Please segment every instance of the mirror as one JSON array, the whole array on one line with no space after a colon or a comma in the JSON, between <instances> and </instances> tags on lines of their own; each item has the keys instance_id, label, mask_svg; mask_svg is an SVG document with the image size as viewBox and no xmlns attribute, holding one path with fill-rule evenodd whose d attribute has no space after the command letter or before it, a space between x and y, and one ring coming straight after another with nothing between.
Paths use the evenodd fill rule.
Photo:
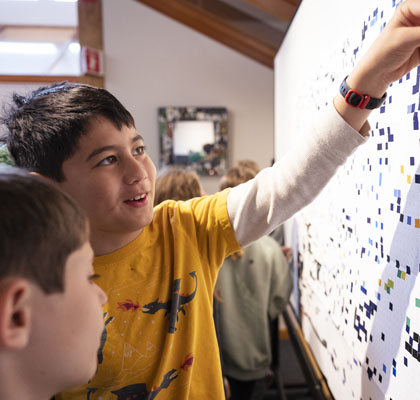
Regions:
<instances>
[{"instance_id":1,"label":"mirror","mask_svg":"<svg viewBox=\"0 0 420 400\"><path fill-rule=\"evenodd\" d=\"M227 143L227 108L219 107L161 107L158 111L160 146L160 166L164 167L172 164L185 165L195 170L198 174L210 176L223 175L226 169Z\"/></svg>"}]
</instances>

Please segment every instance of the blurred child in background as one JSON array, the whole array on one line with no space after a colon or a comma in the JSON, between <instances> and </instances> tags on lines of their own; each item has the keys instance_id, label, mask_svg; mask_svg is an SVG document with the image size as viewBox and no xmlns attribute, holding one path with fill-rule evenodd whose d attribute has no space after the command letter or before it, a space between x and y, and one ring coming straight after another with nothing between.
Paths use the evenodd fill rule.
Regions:
<instances>
[{"instance_id":1,"label":"blurred child in background","mask_svg":"<svg viewBox=\"0 0 420 400\"><path fill-rule=\"evenodd\" d=\"M219 272L216 288L222 299L217 311L220 321L220 329L222 333L219 339L225 376L229 381L231 400L262 400L266 389L266 377L269 373L272 359L270 328L270 321L276 318L284 309L287 304L292 288L292 278L288 263L279 244L269 236L265 236L227 258ZM255 163L245 161L238 163L225 174L221 181L220 190L236 186L253 178L258 173L258 167Z\"/></svg>"}]
</instances>

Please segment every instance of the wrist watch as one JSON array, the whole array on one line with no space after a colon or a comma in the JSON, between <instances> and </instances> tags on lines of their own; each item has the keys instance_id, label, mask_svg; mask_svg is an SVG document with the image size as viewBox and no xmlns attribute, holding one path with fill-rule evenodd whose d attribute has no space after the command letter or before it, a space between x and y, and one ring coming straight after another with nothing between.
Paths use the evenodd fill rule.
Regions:
<instances>
[{"instance_id":1,"label":"wrist watch","mask_svg":"<svg viewBox=\"0 0 420 400\"><path fill-rule=\"evenodd\" d=\"M378 108L382 106L387 96L386 91L382 98L374 98L366 94L362 94L359 92L350 88L346 83L347 75L342 82L340 86L340 93L344 98L346 102L353 107L363 109L369 109L369 110Z\"/></svg>"}]
</instances>

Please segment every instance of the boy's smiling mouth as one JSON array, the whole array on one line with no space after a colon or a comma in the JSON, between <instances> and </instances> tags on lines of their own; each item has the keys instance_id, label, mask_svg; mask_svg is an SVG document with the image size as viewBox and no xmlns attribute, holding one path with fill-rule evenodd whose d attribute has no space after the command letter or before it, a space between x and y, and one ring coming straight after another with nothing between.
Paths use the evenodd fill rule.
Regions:
<instances>
[{"instance_id":1,"label":"boy's smiling mouth","mask_svg":"<svg viewBox=\"0 0 420 400\"><path fill-rule=\"evenodd\" d=\"M144 205L147 201L148 195L147 193L143 193L143 194L135 196L129 199L124 201L124 203L125 203L132 206L140 206Z\"/></svg>"},{"instance_id":2,"label":"boy's smiling mouth","mask_svg":"<svg viewBox=\"0 0 420 400\"><path fill-rule=\"evenodd\" d=\"M128 200L129 201L138 201L144 199L146 196L146 194L141 195L137 196L136 196Z\"/></svg>"}]
</instances>

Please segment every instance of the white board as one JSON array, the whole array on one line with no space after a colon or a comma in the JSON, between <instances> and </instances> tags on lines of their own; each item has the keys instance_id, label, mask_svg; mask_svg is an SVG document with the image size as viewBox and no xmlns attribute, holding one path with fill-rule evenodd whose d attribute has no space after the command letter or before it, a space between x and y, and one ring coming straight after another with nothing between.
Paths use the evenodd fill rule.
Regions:
<instances>
[{"instance_id":1,"label":"white board","mask_svg":"<svg viewBox=\"0 0 420 400\"><path fill-rule=\"evenodd\" d=\"M420 108L419 84L420 68L416 68L390 87L385 105L374 112L369 120L372 127L370 140L351 157L317 199L296 216L299 234L299 247L304 268L299 279L304 334L336 399L420 399L420 283L417 279L420 266L420 135L418 119ZM293 140L306 130L322 108L331 103L343 78L348 74L391 17L400 1L394 0L303 0L275 60L275 143L277 160L283 155Z\"/></svg>"}]
</instances>

